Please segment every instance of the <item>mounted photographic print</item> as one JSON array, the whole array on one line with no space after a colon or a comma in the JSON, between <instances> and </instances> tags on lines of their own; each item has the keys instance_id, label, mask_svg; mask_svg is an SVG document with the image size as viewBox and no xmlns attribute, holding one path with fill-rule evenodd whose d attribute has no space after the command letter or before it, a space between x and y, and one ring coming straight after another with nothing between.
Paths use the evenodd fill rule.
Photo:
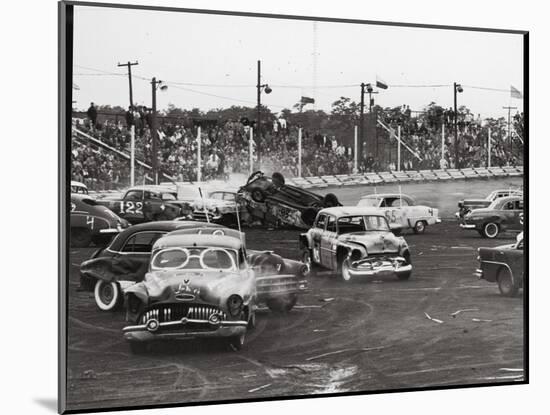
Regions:
<instances>
[{"instance_id":1,"label":"mounted photographic print","mask_svg":"<svg viewBox=\"0 0 550 415\"><path fill-rule=\"evenodd\" d=\"M60 343L59 410L64 413L190 405L528 383L528 297L527 255L528 33L510 30L451 27L310 17L74 2L60 2L59 122L60 130Z\"/></svg>"}]
</instances>

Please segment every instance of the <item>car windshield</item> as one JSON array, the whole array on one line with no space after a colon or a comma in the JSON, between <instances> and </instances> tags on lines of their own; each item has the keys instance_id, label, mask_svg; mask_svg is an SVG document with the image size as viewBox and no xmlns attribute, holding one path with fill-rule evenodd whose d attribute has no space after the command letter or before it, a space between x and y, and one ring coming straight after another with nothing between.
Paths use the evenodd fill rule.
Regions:
<instances>
[{"instance_id":1,"label":"car windshield","mask_svg":"<svg viewBox=\"0 0 550 415\"><path fill-rule=\"evenodd\" d=\"M360 199L360 201L358 202L358 206L377 207L379 207L380 203L380 198L372 197L367 197Z\"/></svg>"},{"instance_id":2,"label":"car windshield","mask_svg":"<svg viewBox=\"0 0 550 415\"><path fill-rule=\"evenodd\" d=\"M389 227L384 216L366 215L358 215L354 216L342 217L338 219L338 233L341 234L354 232L371 231L389 231Z\"/></svg>"},{"instance_id":3,"label":"car windshield","mask_svg":"<svg viewBox=\"0 0 550 415\"><path fill-rule=\"evenodd\" d=\"M237 254L235 250L222 248L194 247L183 248L178 247L174 248L168 248L160 251L155 254L151 262L151 269L205 269L228 270L233 271L237 269L236 262Z\"/></svg>"}]
</instances>

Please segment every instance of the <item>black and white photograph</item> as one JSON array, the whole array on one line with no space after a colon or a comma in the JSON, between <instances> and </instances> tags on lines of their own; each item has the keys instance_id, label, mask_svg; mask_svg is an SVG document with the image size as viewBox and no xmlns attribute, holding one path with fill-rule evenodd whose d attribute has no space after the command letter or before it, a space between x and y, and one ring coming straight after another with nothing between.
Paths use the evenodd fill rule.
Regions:
<instances>
[{"instance_id":1,"label":"black and white photograph","mask_svg":"<svg viewBox=\"0 0 550 415\"><path fill-rule=\"evenodd\" d=\"M60 243L60 411L96 411L440 389L479 386L528 384L528 129L528 31L410 24L302 16L60 2L61 215L66 217Z\"/></svg>"}]
</instances>

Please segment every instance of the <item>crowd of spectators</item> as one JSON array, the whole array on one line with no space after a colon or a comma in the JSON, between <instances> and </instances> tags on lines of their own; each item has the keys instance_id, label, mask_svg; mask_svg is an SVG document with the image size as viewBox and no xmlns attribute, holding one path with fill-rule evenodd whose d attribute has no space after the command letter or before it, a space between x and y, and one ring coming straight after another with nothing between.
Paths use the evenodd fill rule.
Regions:
<instances>
[{"instance_id":1,"label":"crowd of spectators","mask_svg":"<svg viewBox=\"0 0 550 415\"><path fill-rule=\"evenodd\" d=\"M72 178L96 189L107 189L129 184L129 164L124 155L130 153L130 126L134 126L136 158L151 166L152 146L151 111L145 108L129 108L124 118L97 120L97 112L92 104L85 118L73 118L80 130L105 144L99 145L93 141L74 135L72 149ZM428 108L423 114L414 116L408 107L397 108L379 113L380 120L396 132L400 125L402 140L412 151L402 146L401 168L407 170L456 168L452 110ZM250 127L246 121L229 119L223 122L206 123L201 126L201 175L203 180L214 178L226 178L233 173L249 173ZM161 119L157 122L158 140L158 157L161 173L179 181L197 181L198 123ZM492 165L505 165L519 163L508 141L504 139L503 126L494 120L483 121L466 110L460 114L458 125L459 143L458 148L459 156L458 167L474 167L485 166L487 162L487 135L490 127L492 137ZM283 117L263 126L262 138L253 137L253 170L262 170L267 173L278 171L288 177L298 176L299 157L298 153L299 127L288 123ZM302 177L354 173L354 159L352 146L332 135L325 134L321 131L302 131ZM397 141L379 127L377 153L365 151L364 157L359 157L358 172L396 170ZM147 182L151 174L138 164L136 168L136 183ZM443 125L446 132L444 157L440 154Z\"/></svg>"}]
</instances>

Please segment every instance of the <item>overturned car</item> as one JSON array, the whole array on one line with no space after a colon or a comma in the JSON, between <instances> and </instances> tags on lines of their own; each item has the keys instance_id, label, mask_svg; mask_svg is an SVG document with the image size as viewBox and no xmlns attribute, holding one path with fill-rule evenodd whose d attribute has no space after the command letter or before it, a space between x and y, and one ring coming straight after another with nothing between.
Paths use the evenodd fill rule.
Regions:
<instances>
[{"instance_id":1,"label":"overturned car","mask_svg":"<svg viewBox=\"0 0 550 415\"><path fill-rule=\"evenodd\" d=\"M307 229L312 225L318 211L327 207L341 206L336 196L332 193L322 196L295 186L285 184L285 178L279 173L274 173L270 178L262 172L258 170L249 177L246 184L238 190L238 201L245 205L252 220L259 220L263 225L268 226L294 227L302 229Z\"/></svg>"},{"instance_id":2,"label":"overturned car","mask_svg":"<svg viewBox=\"0 0 550 415\"><path fill-rule=\"evenodd\" d=\"M338 207L324 209L319 212L312 228L306 233L300 234L300 244L302 251L302 259L312 270L317 266L336 271L345 282L360 277L378 276L384 274L392 274L403 280L409 279L412 272L411 255L407 244L403 237L396 236L392 233L386 218L377 208L367 207Z\"/></svg>"}]
</instances>

